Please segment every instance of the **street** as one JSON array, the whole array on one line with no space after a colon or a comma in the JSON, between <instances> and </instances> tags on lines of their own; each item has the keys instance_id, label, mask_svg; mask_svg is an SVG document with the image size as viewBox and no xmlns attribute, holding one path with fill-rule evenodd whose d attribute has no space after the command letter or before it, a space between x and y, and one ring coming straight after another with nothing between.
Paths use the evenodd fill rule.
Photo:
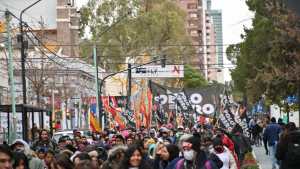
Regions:
<instances>
[{"instance_id":1,"label":"street","mask_svg":"<svg viewBox=\"0 0 300 169\"><path fill-rule=\"evenodd\" d=\"M263 146L257 147L258 146L253 146L254 155L255 155L257 161L258 161L260 168L261 169L271 169L272 167L272 163L270 159L270 157L265 154L265 151Z\"/></svg>"}]
</instances>

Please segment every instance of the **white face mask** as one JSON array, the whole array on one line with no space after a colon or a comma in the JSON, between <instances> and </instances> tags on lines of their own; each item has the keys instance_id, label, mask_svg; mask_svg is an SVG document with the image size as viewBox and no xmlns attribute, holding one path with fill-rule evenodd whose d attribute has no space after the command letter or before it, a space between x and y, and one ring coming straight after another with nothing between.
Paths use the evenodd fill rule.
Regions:
<instances>
[{"instance_id":1,"label":"white face mask","mask_svg":"<svg viewBox=\"0 0 300 169\"><path fill-rule=\"evenodd\" d=\"M19 152L24 153L25 149L25 147L18 147L18 148L14 150L17 152Z\"/></svg>"},{"instance_id":2,"label":"white face mask","mask_svg":"<svg viewBox=\"0 0 300 169\"><path fill-rule=\"evenodd\" d=\"M187 150L183 152L183 155L186 160L191 161L193 160L194 156L194 150Z\"/></svg>"}]
</instances>

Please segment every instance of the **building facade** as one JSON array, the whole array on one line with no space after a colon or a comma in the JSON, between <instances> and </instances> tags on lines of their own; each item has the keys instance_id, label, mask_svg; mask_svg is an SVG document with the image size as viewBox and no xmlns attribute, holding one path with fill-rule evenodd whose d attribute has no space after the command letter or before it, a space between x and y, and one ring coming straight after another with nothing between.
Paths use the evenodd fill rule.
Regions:
<instances>
[{"instance_id":1,"label":"building facade","mask_svg":"<svg viewBox=\"0 0 300 169\"><path fill-rule=\"evenodd\" d=\"M203 29L204 13L202 0L176 0L177 4L187 13L186 19L186 23L185 25L187 33L190 35L192 41L192 45L194 45L196 50L196 54L193 57L191 62L193 67L198 70L203 74L205 74L204 67L205 63L204 52L204 48Z\"/></svg>"},{"instance_id":2,"label":"building facade","mask_svg":"<svg viewBox=\"0 0 300 169\"><path fill-rule=\"evenodd\" d=\"M29 30L25 28L25 39L28 43L26 67L27 103L35 105L45 106L50 107L53 101L52 98L64 100L71 104L77 99L83 97L96 96L95 83L95 67L88 63L79 59L79 33L79 13L75 6L74 0L46 0L35 7L24 15L24 19L33 30ZM10 89L7 66L7 55L2 44L0 50L0 104L11 104L10 93ZM17 37L14 35L13 42L14 72L16 92L16 104L22 104L22 89L20 45L17 41ZM15 8L21 9L29 5L27 1L17 1L13 0L14 8L10 9L11 4L3 1L4 5L7 4L7 8L18 15L20 11L12 10ZM5 33L0 33L0 39L5 38ZM99 72L104 72L104 69L98 68ZM99 73L99 79L103 73ZM0 0L0 5L3 2ZM53 18L50 20L47 18Z\"/></svg>"},{"instance_id":3,"label":"building facade","mask_svg":"<svg viewBox=\"0 0 300 169\"><path fill-rule=\"evenodd\" d=\"M223 38L222 15L222 11L220 10L211 9L211 0L207 0L207 12L210 17L212 17L214 29L216 37L216 41L215 45L216 45L217 61L219 67L223 67L224 62L223 59Z\"/></svg>"},{"instance_id":4,"label":"building facade","mask_svg":"<svg viewBox=\"0 0 300 169\"><path fill-rule=\"evenodd\" d=\"M214 45L216 42L216 37L213 22L211 15L210 17L206 12L205 29L205 33L206 35L205 42L206 47L205 45L206 54L205 52L206 57L205 74L207 75L206 78L209 82L212 81L217 81L218 75L217 63L217 59L216 46Z\"/></svg>"}]
</instances>

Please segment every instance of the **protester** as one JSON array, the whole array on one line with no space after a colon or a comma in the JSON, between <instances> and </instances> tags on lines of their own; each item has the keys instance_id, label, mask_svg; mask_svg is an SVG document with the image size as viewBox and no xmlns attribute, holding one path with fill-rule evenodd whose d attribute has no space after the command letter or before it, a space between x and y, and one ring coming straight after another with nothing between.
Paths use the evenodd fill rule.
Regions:
<instances>
[{"instance_id":1,"label":"protester","mask_svg":"<svg viewBox=\"0 0 300 169\"><path fill-rule=\"evenodd\" d=\"M219 158L223 163L223 165L221 169L237 169L237 165L235 160L232 154L229 149L225 146L224 146L222 141L221 138L217 137L213 139L213 148L212 152L218 156Z\"/></svg>"},{"instance_id":2,"label":"protester","mask_svg":"<svg viewBox=\"0 0 300 169\"><path fill-rule=\"evenodd\" d=\"M61 169L73 169L74 167L74 165L70 159L69 159L67 155L63 154L59 154L55 156L54 165L56 168Z\"/></svg>"},{"instance_id":3,"label":"protester","mask_svg":"<svg viewBox=\"0 0 300 169\"><path fill-rule=\"evenodd\" d=\"M198 136L188 136L190 137L186 137L182 138L185 140L181 140L182 144L180 147L182 148L181 150L183 155L183 159L179 160L176 165L176 169L192 169L190 168L197 169L216 169L218 168L214 162L208 159L207 155L206 154L203 150L200 150L200 137Z\"/></svg>"},{"instance_id":4,"label":"protester","mask_svg":"<svg viewBox=\"0 0 300 169\"><path fill-rule=\"evenodd\" d=\"M140 147L141 146L135 145L130 145L126 151L125 150L125 155L123 160L122 161L120 166L119 169L134 169L132 168L139 169L152 169L152 165L151 167L142 157L142 151Z\"/></svg>"},{"instance_id":5,"label":"protester","mask_svg":"<svg viewBox=\"0 0 300 169\"><path fill-rule=\"evenodd\" d=\"M102 169L119 169L121 164L121 162L123 159L125 155L125 150L126 152L127 148L126 146L117 146L113 147L111 150L110 149L108 153L108 157L107 161L104 162L101 168Z\"/></svg>"},{"instance_id":6,"label":"protester","mask_svg":"<svg viewBox=\"0 0 300 169\"><path fill-rule=\"evenodd\" d=\"M278 160L280 160L280 169L294 169L299 168L300 164L300 146L299 148L300 142L300 131L296 129L296 127L295 123L291 122L289 122L284 129L280 137L280 139L277 145L276 154L277 161Z\"/></svg>"},{"instance_id":7,"label":"protester","mask_svg":"<svg viewBox=\"0 0 300 169\"><path fill-rule=\"evenodd\" d=\"M12 169L12 167L13 155L8 146L4 145L0 145L0 169Z\"/></svg>"},{"instance_id":8,"label":"protester","mask_svg":"<svg viewBox=\"0 0 300 169\"><path fill-rule=\"evenodd\" d=\"M21 152L25 154L29 162L29 168L32 169L43 169L44 167L43 161L36 157L35 152L30 149L29 145L25 141L20 139L16 139L11 146L12 151L17 152Z\"/></svg>"},{"instance_id":9,"label":"protester","mask_svg":"<svg viewBox=\"0 0 300 169\"><path fill-rule=\"evenodd\" d=\"M272 169L276 169L277 167L277 161L275 157L276 149L277 144L279 140L279 135L281 131L281 127L280 125L276 123L276 119L273 116L271 119L271 123L267 125L267 126L264 132L263 136L264 138L267 142L269 147L271 159L272 161Z\"/></svg>"},{"instance_id":10,"label":"protester","mask_svg":"<svg viewBox=\"0 0 300 169\"><path fill-rule=\"evenodd\" d=\"M178 161L179 159L180 161L179 154L180 151L177 145L172 144L168 144L168 145L163 146L159 149L157 153L157 157L154 162L154 168L157 169L173 169L176 165Z\"/></svg>"},{"instance_id":11,"label":"protester","mask_svg":"<svg viewBox=\"0 0 300 169\"><path fill-rule=\"evenodd\" d=\"M14 162L13 164L13 168L16 169L30 169L29 167L28 160L25 154L20 152L14 152L13 155Z\"/></svg>"},{"instance_id":12,"label":"protester","mask_svg":"<svg viewBox=\"0 0 300 169\"><path fill-rule=\"evenodd\" d=\"M54 159L54 157L55 153L51 150L48 150L46 153L46 155L44 159L44 163L46 168L49 169L51 168L51 163Z\"/></svg>"},{"instance_id":13,"label":"protester","mask_svg":"<svg viewBox=\"0 0 300 169\"><path fill-rule=\"evenodd\" d=\"M232 133L232 140L234 143L235 147L235 151L238 157L239 161L243 161L244 159L245 154L252 151L251 143L250 142L249 138L246 137L243 133L243 131L240 125L237 125L233 128Z\"/></svg>"},{"instance_id":14,"label":"protester","mask_svg":"<svg viewBox=\"0 0 300 169\"><path fill-rule=\"evenodd\" d=\"M57 152L57 143L56 145L55 141L51 140L50 135L48 131L44 129L43 128L40 132L39 139L33 143L32 148L32 149L36 151L42 148L46 151L48 151L50 149Z\"/></svg>"},{"instance_id":15,"label":"protester","mask_svg":"<svg viewBox=\"0 0 300 169\"><path fill-rule=\"evenodd\" d=\"M9 157L11 162L6 164L7 167L2 169L10 169L14 168L21 169L88 169L186 169L239 169L241 160L243 161L245 154L252 151L248 138L243 134L243 130L238 124L230 131L207 122L207 124L194 124L190 123L187 125L183 124L178 126L171 124L153 127L127 128L116 127L106 128L100 133L93 132L92 137L85 135L77 129L73 130L73 136L61 136L58 140L58 144L52 139L48 131L44 129L40 130L39 138L32 143L32 150L25 140L16 139L8 148L14 152L15 156ZM285 142L290 135L286 129L281 135L280 144ZM286 158L279 151L278 156L284 166ZM264 134L269 135L268 129L266 129ZM0 150L0 160L3 155ZM2 163L0 162L0 169Z\"/></svg>"}]
</instances>

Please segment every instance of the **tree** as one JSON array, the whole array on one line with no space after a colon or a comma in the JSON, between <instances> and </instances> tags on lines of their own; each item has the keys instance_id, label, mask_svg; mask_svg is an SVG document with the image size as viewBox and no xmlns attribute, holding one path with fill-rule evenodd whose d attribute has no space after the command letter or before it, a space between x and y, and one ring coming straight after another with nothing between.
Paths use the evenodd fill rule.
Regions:
<instances>
[{"instance_id":1,"label":"tree","mask_svg":"<svg viewBox=\"0 0 300 169\"><path fill-rule=\"evenodd\" d=\"M41 44L34 44L38 46L29 52L30 57L28 59L27 57L26 68L26 78L30 81L29 85L32 89L34 95L32 97L36 97L36 100L37 106L42 107L40 106L44 106L47 104L42 102L41 97L46 96L47 96L48 90L47 86L46 86L48 79L55 77L52 71L55 69L55 65L53 62L49 62L49 61L46 55L49 53ZM41 43L47 42L46 41L46 35L45 28L42 20L40 23L40 31L37 31L34 36L38 37L39 38ZM36 38L27 34L28 39L32 42L30 43L34 43L36 42L32 39Z\"/></svg>"},{"instance_id":2,"label":"tree","mask_svg":"<svg viewBox=\"0 0 300 169\"><path fill-rule=\"evenodd\" d=\"M82 8L81 26L82 34L87 27L92 32L92 36L89 40L91 43L96 42L99 53L99 58L101 66L106 69L118 69L120 68L117 63L124 63L127 57L134 59L146 53L153 58L165 54L168 56L168 60L172 60L174 62L182 62L183 58L188 62L190 57L195 54L195 50L184 27L185 12L181 10L175 2L168 0L146 0L142 1L138 0L103 0L100 4L95 0L90 0L87 5L88 6ZM91 50L91 46L85 41L84 47L81 48L89 54Z\"/></svg>"},{"instance_id":3,"label":"tree","mask_svg":"<svg viewBox=\"0 0 300 169\"><path fill-rule=\"evenodd\" d=\"M185 65L184 71L185 69L183 83L184 88L198 88L203 87L208 85L208 83L205 79L199 72L189 65Z\"/></svg>"},{"instance_id":4,"label":"tree","mask_svg":"<svg viewBox=\"0 0 300 169\"><path fill-rule=\"evenodd\" d=\"M300 81L299 77L300 65L300 51L299 42L300 38L299 20L294 14L287 10L281 1L275 0L248 0L247 2L249 9L255 12L255 16L252 29L245 29L245 34L241 36L245 39L242 43L232 46L227 49L227 53L230 53L229 59L237 61L237 68L232 71L232 77L235 83L235 88L247 94L249 101L253 103L258 100L263 94L274 103L278 103L289 95L296 93Z\"/></svg>"}]
</instances>

